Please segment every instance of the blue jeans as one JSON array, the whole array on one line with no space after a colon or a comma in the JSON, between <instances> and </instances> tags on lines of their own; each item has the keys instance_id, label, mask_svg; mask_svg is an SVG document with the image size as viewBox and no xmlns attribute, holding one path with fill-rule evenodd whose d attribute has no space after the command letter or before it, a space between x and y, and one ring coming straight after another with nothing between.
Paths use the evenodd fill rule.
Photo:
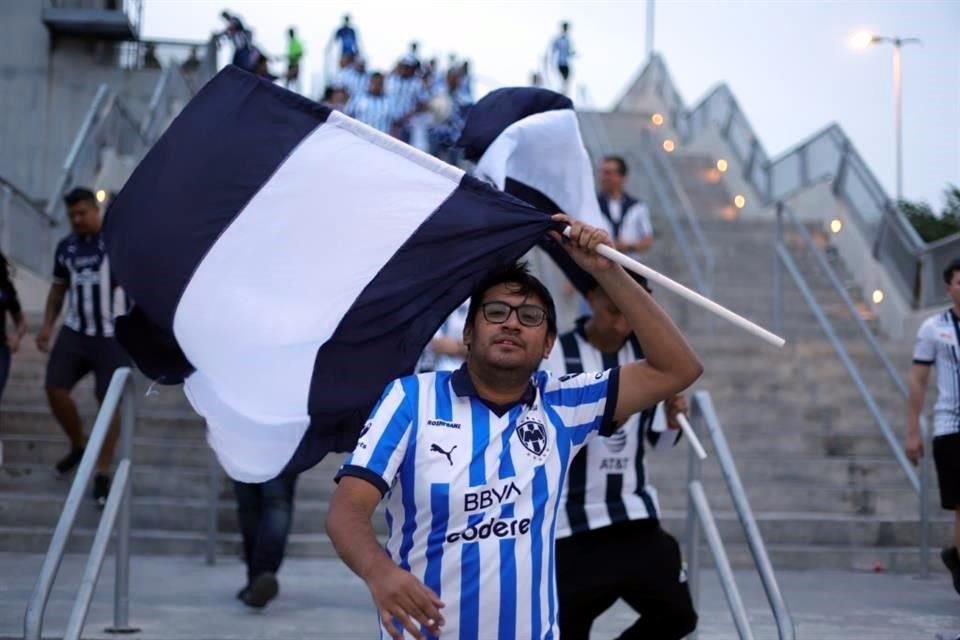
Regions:
<instances>
[{"instance_id":1,"label":"blue jeans","mask_svg":"<svg viewBox=\"0 0 960 640\"><path fill-rule=\"evenodd\" d=\"M243 540L244 557L247 568L248 581L265 572L277 573L282 561L292 523L293 503L296 475L279 477L258 485L234 481L234 486L237 502L237 512Z\"/></svg>"}]
</instances>

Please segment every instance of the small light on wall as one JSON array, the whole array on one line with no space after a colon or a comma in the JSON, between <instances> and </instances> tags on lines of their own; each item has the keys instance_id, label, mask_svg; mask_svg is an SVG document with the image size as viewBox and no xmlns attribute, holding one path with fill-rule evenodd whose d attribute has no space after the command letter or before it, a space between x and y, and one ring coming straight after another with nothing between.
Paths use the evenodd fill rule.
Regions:
<instances>
[{"instance_id":1,"label":"small light on wall","mask_svg":"<svg viewBox=\"0 0 960 640\"><path fill-rule=\"evenodd\" d=\"M832 233L836 234L840 233L843 227L843 222L839 219L833 219L830 223L830 229Z\"/></svg>"},{"instance_id":2,"label":"small light on wall","mask_svg":"<svg viewBox=\"0 0 960 640\"><path fill-rule=\"evenodd\" d=\"M659 113L654 113L651 118L652 123L656 126L661 126L664 122L664 116Z\"/></svg>"},{"instance_id":3,"label":"small light on wall","mask_svg":"<svg viewBox=\"0 0 960 640\"><path fill-rule=\"evenodd\" d=\"M739 210L745 207L746 201L745 197L741 194L737 194L734 198L734 204Z\"/></svg>"},{"instance_id":4,"label":"small light on wall","mask_svg":"<svg viewBox=\"0 0 960 640\"><path fill-rule=\"evenodd\" d=\"M721 172L726 172L728 168L728 162L724 159L719 159L716 164L717 170Z\"/></svg>"},{"instance_id":5,"label":"small light on wall","mask_svg":"<svg viewBox=\"0 0 960 640\"><path fill-rule=\"evenodd\" d=\"M107 198L107 194L105 190L101 189L100 189L98 190L97 190L95 195L96 199L99 203L103 203L106 199Z\"/></svg>"},{"instance_id":6,"label":"small light on wall","mask_svg":"<svg viewBox=\"0 0 960 640\"><path fill-rule=\"evenodd\" d=\"M872 293L872 300L874 304L878 304L882 303L884 299L884 295L883 291L879 289L875 289Z\"/></svg>"},{"instance_id":7,"label":"small light on wall","mask_svg":"<svg viewBox=\"0 0 960 640\"><path fill-rule=\"evenodd\" d=\"M675 143L672 140L668 139L663 141L663 149L669 153L674 151L675 147Z\"/></svg>"}]
</instances>

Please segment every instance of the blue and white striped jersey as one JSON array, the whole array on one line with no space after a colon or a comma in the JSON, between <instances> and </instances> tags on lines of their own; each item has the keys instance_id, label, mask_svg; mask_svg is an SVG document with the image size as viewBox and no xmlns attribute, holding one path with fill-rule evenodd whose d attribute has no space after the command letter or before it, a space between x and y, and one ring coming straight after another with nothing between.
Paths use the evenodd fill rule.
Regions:
<instances>
[{"instance_id":1,"label":"blue and white striped jersey","mask_svg":"<svg viewBox=\"0 0 960 640\"><path fill-rule=\"evenodd\" d=\"M914 364L935 365L938 395L934 407L934 436L941 436L960 432L960 321L951 308L929 318L922 324L918 332L913 355Z\"/></svg>"},{"instance_id":2,"label":"blue and white striped jersey","mask_svg":"<svg viewBox=\"0 0 960 640\"><path fill-rule=\"evenodd\" d=\"M72 232L57 245L54 258L53 282L68 285L68 304L64 326L87 336L114 337L114 323L115 317L126 312L126 299L123 291L112 275L102 233L82 237Z\"/></svg>"},{"instance_id":3,"label":"blue and white striped jersey","mask_svg":"<svg viewBox=\"0 0 960 640\"><path fill-rule=\"evenodd\" d=\"M385 95L376 96L370 93L364 93L351 98L344 109L346 114L382 132L389 134L393 123L397 119L398 115L395 103Z\"/></svg>"},{"instance_id":4,"label":"blue and white striped jersey","mask_svg":"<svg viewBox=\"0 0 960 640\"><path fill-rule=\"evenodd\" d=\"M362 432L356 448L337 474L360 477L374 484L387 496L388 552L392 559L435 591L445 604L443 638L470 639L545 639L558 637L555 577L554 530L561 490L572 459L595 433L608 434L613 431L619 369L556 378L545 372L535 374L525 397L513 407L492 407L478 397L465 366L454 372L433 372L395 380L388 387Z\"/></svg>"},{"instance_id":5,"label":"blue and white striped jersey","mask_svg":"<svg viewBox=\"0 0 960 640\"><path fill-rule=\"evenodd\" d=\"M408 115L413 112L419 102L427 99L426 92L423 86L422 79L416 76L404 78L395 73L388 76L385 83L385 92L394 105L396 117L400 118Z\"/></svg>"}]
</instances>

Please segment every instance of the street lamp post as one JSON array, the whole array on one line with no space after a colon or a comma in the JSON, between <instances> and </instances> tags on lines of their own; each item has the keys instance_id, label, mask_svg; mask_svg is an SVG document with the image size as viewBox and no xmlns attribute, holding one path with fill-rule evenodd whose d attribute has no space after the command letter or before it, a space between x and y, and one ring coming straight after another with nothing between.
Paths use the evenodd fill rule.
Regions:
<instances>
[{"instance_id":1,"label":"street lamp post","mask_svg":"<svg viewBox=\"0 0 960 640\"><path fill-rule=\"evenodd\" d=\"M863 33L853 36L852 45L856 48L865 48L873 44L890 43L893 47L893 75L895 119L896 189L896 199L898 208L903 196L902 184L902 75L901 54L902 46L906 44L920 43L919 38L902 38L898 36L889 37Z\"/></svg>"}]
</instances>

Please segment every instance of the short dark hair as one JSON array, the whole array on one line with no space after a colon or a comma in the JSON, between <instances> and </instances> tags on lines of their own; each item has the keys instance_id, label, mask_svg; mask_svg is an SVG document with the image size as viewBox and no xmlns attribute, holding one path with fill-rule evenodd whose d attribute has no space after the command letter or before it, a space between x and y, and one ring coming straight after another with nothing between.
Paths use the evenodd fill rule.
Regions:
<instances>
[{"instance_id":1,"label":"short dark hair","mask_svg":"<svg viewBox=\"0 0 960 640\"><path fill-rule=\"evenodd\" d=\"M67 193L64 197L64 202L67 207L70 207L80 202L86 201L90 202L96 206L98 204L94 193L90 189L83 187L76 187Z\"/></svg>"},{"instance_id":2,"label":"short dark hair","mask_svg":"<svg viewBox=\"0 0 960 640\"><path fill-rule=\"evenodd\" d=\"M624 158L618 155L608 155L603 157L603 162L612 162L616 164L621 175L622 176L626 176L628 172L628 168Z\"/></svg>"},{"instance_id":3,"label":"short dark hair","mask_svg":"<svg viewBox=\"0 0 960 640\"><path fill-rule=\"evenodd\" d=\"M371 79L376 78L374 77L382 79L384 78L384 74L382 72L378 71L374 71L369 74L369 75Z\"/></svg>"},{"instance_id":4,"label":"short dark hair","mask_svg":"<svg viewBox=\"0 0 960 640\"><path fill-rule=\"evenodd\" d=\"M960 258L956 258L950 262L943 272L943 277L945 284L949 285L953 278L954 273L960 270Z\"/></svg>"},{"instance_id":5,"label":"short dark hair","mask_svg":"<svg viewBox=\"0 0 960 640\"><path fill-rule=\"evenodd\" d=\"M508 283L518 285L517 293L527 296L533 295L541 299L547 309L547 329L549 335L557 335L557 316L554 301L549 291L541 281L531 274L526 262L520 262L499 267L484 277L475 287L471 295L466 320L467 325L472 325L483 301L486 292L497 285Z\"/></svg>"}]
</instances>

